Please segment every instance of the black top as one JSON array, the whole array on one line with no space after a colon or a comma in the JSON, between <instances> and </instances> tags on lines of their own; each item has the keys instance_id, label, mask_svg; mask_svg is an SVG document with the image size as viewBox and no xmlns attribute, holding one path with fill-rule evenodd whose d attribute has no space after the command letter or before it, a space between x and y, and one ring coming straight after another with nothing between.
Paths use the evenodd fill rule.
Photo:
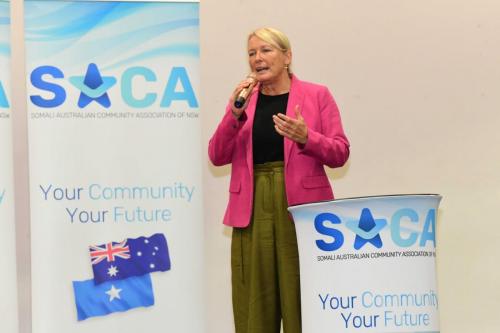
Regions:
<instances>
[{"instance_id":1,"label":"black top","mask_svg":"<svg viewBox=\"0 0 500 333\"><path fill-rule=\"evenodd\" d=\"M254 164L259 164L276 161L284 161L284 145L283 136L277 133L274 127L274 123L272 116L279 113L286 114L287 103L289 94L288 93L273 96L265 95L259 92L256 108L253 126L253 156Z\"/></svg>"}]
</instances>

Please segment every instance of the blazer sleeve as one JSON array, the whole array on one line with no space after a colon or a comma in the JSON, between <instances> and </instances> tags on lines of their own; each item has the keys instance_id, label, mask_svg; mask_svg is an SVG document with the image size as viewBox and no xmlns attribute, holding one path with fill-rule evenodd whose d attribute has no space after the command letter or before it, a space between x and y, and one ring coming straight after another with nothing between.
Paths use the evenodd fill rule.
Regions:
<instances>
[{"instance_id":1,"label":"blazer sleeve","mask_svg":"<svg viewBox=\"0 0 500 333\"><path fill-rule=\"evenodd\" d=\"M332 96L325 86L319 92L318 99L320 126L319 128L308 128L308 138L306 144L302 145L299 144L300 153L313 157L323 164L333 168L343 166L349 157L350 151L350 144L344 132L338 108Z\"/></svg>"},{"instance_id":2,"label":"blazer sleeve","mask_svg":"<svg viewBox=\"0 0 500 333\"><path fill-rule=\"evenodd\" d=\"M246 113L243 113L238 120L233 116L230 105L228 104L224 115L215 132L209 141L208 152L211 162L216 166L221 166L232 162L233 151L236 141L237 135L247 118Z\"/></svg>"}]
</instances>

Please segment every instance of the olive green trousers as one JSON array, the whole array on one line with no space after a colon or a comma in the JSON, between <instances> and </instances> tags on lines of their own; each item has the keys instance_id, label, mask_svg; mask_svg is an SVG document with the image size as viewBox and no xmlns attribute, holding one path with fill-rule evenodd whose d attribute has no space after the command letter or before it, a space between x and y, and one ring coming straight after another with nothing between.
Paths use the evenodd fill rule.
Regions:
<instances>
[{"instance_id":1,"label":"olive green trousers","mask_svg":"<svg viewBox=\"0 0 500 333\"><path fill-rule=\"evenodd\" d=\"M255 182L253 215L250 225L245 228L233 228L231 251L232 289L233 308L236 333L279 333L282 319L284 333L301 333L301 325L299 263L295 226L288 213L283 170L283 162L270 162L254 166L254 176Z\"/></svg>"}]
</instances>

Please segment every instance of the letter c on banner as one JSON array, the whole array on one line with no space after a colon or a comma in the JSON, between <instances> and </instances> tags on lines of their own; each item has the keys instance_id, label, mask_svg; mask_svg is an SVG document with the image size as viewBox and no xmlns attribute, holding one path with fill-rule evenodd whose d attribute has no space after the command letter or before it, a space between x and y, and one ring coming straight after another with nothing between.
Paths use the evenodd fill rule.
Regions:
<instances>
[{"instance_id":1,"label":"letter c on banner","mask_svg":"<svg viewBox=\"0 0 500 333\"><path fill-rule=\"evenodd\" d=\"M405 217L409 218L410 222L414 223L418 223L418 215L416 211L412 209L408 208L402 208L395 212L392 217L391 224L391 236L395 244L401 247L409 247L413 245L417 240L418 236L418 232L410 232L408 238L403 238L401 235L401 220Z\"/></svg>"},{"instance_id":2,"label":"letter c on banner","mask_svg":"<svg viewBox=\"0 0 500 333\"><path fill-rule=\"evenodd\" d=\"M131 67L124 72L122 76L121 86L121 90L122 96L126 104L132 107L139 108L145 108L151 106L155 102L157 95L156 93L147 93L142 99L138 99L133 97L132 80L137 76L141 76L148 82L156 82L156 77L155 73L151 70L145 67Z\"/></svg>"}]
</instances>

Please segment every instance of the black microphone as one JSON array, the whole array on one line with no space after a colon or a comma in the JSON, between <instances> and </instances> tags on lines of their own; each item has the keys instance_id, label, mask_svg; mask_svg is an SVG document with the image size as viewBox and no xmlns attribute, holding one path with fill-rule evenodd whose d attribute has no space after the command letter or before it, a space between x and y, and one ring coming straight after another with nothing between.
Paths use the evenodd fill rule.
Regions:
<instances>
[{"instance_id":1,"label":"black microphone","mask_svg":"<svg viewBox=\"0 0 500 333\"><path fill-rule=\"evenodd\" d=\"M243 107L246 102L247 99L252 90L255 83L255 77L253 73L247 76L247 78L252 79L252 83L249 84L249 86L241 90L234 102L234 106L239 109L239 108Z\"/></svg>"}]
</instances>

